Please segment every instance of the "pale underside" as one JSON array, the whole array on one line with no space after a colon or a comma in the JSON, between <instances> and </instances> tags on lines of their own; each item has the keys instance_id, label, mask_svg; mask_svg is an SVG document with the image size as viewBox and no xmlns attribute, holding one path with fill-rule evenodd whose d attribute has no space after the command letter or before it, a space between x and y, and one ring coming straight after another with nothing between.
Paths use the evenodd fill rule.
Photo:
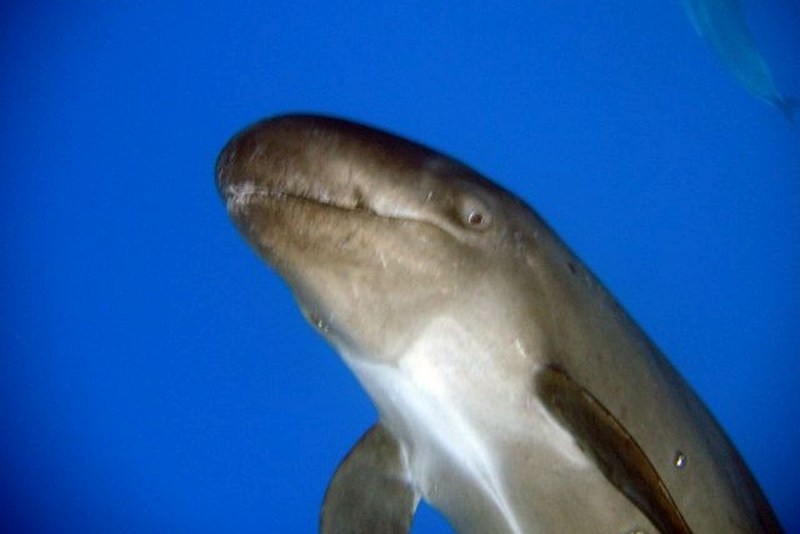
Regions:
<instances>
[{"instance_id":1,"label":"pale underside","mask_svg":"<svg viewBox=\"0 0 800 534\"><path fill-rule=\"evenodd\" d=\"M493 353L480 338L454 320L445 316L432 319L410 347L397 359L397 365L372 363L376 359L343 351L346 361L376 404L383 424L399 442L410 483L420 496L445 514L459 532L500 532L519 533L568 531L593 532L656 532L648 520L603 475L594 462L584 454L570 433L555 421L535 395L533 377L539 365L535 344L517 339L501 354Z\"/></svg>"}]
</instances>

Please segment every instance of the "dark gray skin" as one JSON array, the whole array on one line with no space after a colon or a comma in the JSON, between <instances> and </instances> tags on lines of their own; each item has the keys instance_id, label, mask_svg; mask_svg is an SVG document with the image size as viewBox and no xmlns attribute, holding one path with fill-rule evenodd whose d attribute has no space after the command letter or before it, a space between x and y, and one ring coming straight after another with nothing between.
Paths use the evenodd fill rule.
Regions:
<instances>
[{"instance_id":1,"label":"dark gray skin","mask_svg":"<svg viewBox=\"0 0 800 534\"><path fill-rule=\"evenodd\" d=\"M331 118L297 115L261 121L234 137L223 150L217 163L217 186L245 240L288 282L305 316L338 351L375 403L381 419L340 465L326 495L321 522L322 532L407 532L420 497L439 509L459 532L698 532L781 532L777 519L744 462L702 402L592 274L534 211L520 200L462 164L421 145L365 126Z\"/></svg>"}]
</instances>

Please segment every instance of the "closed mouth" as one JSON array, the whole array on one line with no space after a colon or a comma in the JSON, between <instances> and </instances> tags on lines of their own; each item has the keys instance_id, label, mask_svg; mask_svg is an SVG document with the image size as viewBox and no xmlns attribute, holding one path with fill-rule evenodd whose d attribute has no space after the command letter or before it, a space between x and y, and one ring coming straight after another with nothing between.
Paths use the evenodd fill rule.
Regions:
<instances>
[{"instance_id":1,"label":"closed mouth","mask_svg":"<svg viewBox=\"0 0 800 534\"><path fill-rule=\"evenodd\" d=\"M323 189L313 191L293 191L248 183L228 185L224 188L224 196L229 212L235 212L253 205L273 201L291 200L311 203L326 207L349 211L359 211L378 216L383 216L368 206L363 197L357 189L349 196L335 196Z\"/></svg>"}]
</instances>

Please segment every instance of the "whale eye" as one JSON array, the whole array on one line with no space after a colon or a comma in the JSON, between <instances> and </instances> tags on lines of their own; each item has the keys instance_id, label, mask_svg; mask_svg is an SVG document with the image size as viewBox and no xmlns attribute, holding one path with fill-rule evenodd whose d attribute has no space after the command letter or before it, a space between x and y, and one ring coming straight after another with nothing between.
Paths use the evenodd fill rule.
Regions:
<instances>
[{"instance_id":1,"label":"whale eye","mask_svg":"<svg viewBox=\"0 0 800 534\"><path fill-rule=\"evenodd\" d=\"M462 203L461 212L461 219L464 226L470 229L482 231L488 229L491 225L492 219L491 214L486 206L474 199L469 199Z\"/></svg>"},{"instance_id":2,"label":"whale eye","mask_svg":"<svg viewBox=\"0 0 800 534\"><path fill-rule=\"evenodd\" d=\"M483 218L484 218L482 213L478 211L472 211L468 216L468 223L471 225L479 225L483 222Z\"/></svg>"}]
</instances>

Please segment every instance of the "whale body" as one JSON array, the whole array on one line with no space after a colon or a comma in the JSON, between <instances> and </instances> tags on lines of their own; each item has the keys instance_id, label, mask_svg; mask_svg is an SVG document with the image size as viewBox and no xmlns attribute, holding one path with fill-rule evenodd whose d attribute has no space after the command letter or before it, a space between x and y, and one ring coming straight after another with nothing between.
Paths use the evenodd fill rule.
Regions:
<instances>
[{"instance_id":1,"label":"whale body","mask_svg":"<svg viewBox=\"0 0 800 534\"><path fill-rule=\"evenodd\" d=\"M219 154L215 182L233 221L254 250L287 282L307 320L332 344L374 402L380 418L339 465L326 492L320 523L321 532L408 532L420 498L429 502L462 533L596 532L615 533L688 533L781 532L780 524L744 461L703 403L662 354L595 277L535 211L518 198L460 162L402 137L341 119L309 115L288 115L257 122L234 137Z\"/></svg>"}]
</instances>

